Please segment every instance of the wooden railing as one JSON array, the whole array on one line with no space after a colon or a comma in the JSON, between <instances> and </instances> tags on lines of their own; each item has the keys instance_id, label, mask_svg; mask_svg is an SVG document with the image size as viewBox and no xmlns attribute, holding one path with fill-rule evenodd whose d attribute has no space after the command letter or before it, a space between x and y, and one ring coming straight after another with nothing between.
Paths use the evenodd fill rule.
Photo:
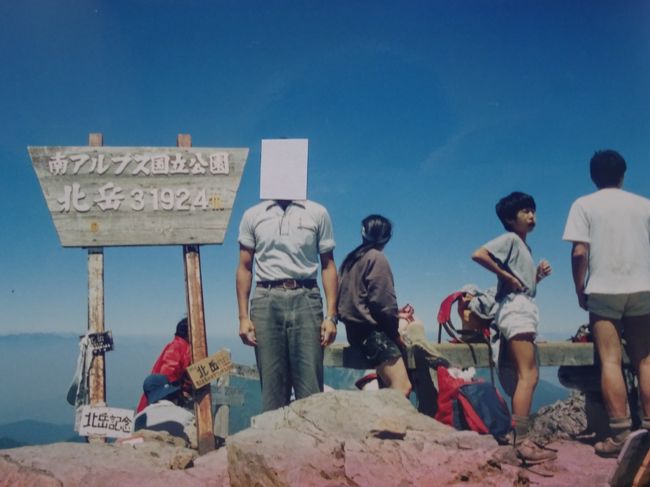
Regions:
<instances>
[{"instance_id":1,"label":"wooden railing","mask_svg":"<svg viewBox=\"0 0 650 487\"><path fill-rule=\"evenodd\" d=\"M415 327L408 330L405 340L408 346L407 355L407 369L417 369L416 356L421 353L431 358L442 357L449 361L452 366L463 368L473 366L479 368L489 367L489 356L488 347L485 343L467 344L436 343L427 340L421 328ZM594 352L592 343L574 343L567 341L554 341L552 342L537 342L540 366L578 366L594 364ZM331 367L341 367L357 369L364 369L371 368L363 356L355 349L346 344L336 343L325 349L324 365Z\"/></svg>"},{"instance_id":2,"label":"wooden railing","mask_svg":"<svg viewBox=\"0 0 650 487\"><path fill-rule=\"evenodd\" d=\"M437 374L433 367L437 358L445 359L451 366L464 368L468 367L489 368L489 350L486 343L469 344L434 343L425 338L423 327L411 327L403 338L407 345L406 360L417 401L418 411L433 416L437 409ZM594 364L594 351L592 343L574 343L566 341L537 342L540 366L582 366ZM370 369L371 367L359 351L344 344L337 343L327 348L325 353L324 366L358 369Z\"/></svg>"}]
</instances>

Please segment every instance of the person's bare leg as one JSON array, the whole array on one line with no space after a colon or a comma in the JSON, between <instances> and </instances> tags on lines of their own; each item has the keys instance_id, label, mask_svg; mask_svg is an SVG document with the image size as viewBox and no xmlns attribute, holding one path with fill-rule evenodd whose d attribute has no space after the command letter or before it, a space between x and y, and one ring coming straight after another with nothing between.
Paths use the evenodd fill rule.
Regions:
<instances>
[{"instance_id":1,"label":"person's bare leg","mask_svg":"<svg viewBox=\"0 0 650 487\"><path fill-rule=\"evenodd\" d=\"M535 347L532 334L522 334L511 338L508 342L508 348L511 359L515 366L517 371L518 381L512 399L512 411L514 415L525 417L529 416L531 408L534 390L537 384L539 375L535 357Z\"/></svg>"},{"instance_id":2,"label":"person's bare leg","mask_svg":"<svg viewBox=\"0 0 650 487\"><path fill-rule=\"evenodd\" d=\"M532 332L513 336L508 342L508 353L517 370L518 381L512 399L512 407L514 431L514 445L517 456L529 464L534 464L554 460L558 456L552 451L540 448L529 439L530 427L530 413L534 391L538 381L539 375L536 359L534 340L535 336Z\"/></svg>"},{"instance_id":3,"label":"person's bare leg","mask_svg":"<svg viewBox=\"0 0 650 487\"><path fill-rule=\"evenodd\" d=\"M622 355L620 329L620 321L599 316L592 313L590 316L595 346L601 362L601 389L605 405L610 419L627 417L627 391L622 371Z\"/></svg>"},{"instance_id":4,"label":"person's bare leg","mask_svg":"<svg viewBox=\"0 0 650 487\"><path fill-rule=\"evenodd\" d=\"M402 358L400 357L384 362L376 368L378 375L387 387L401 391L407 398L412 390L412 386L407 373L406 367Z\"/></svg>"},{"instance_id":5,"label":"person's bare leg","mask_svg":"<svg viewBox=\"0 0 650 487\"><path fill-rule=\"evenodd\" d=\"M601 362L601 391L604 403L609 417L610 437L601 442L597 442L594 446L595 452L599 455L609 457L616 457L621 449L625 440L630 433L632 424L627 405L627 389L622 369L621 325L620 321L590 313L590 320L592 327L595 346Z\"/></svg>"},{"instance_id":6,"label":"person's bare leg","mask_svg":"<svg viewBox=\"0 0 650 487\"><path fill-rule=\"evenodd\" d=\"M639 384L639 395L642 403L644 419L650 417L650 315L642 315L644 316L623 317L623 327L627 343L626 348L632 365L637 375Z\"/></svg>"}]
</instances>

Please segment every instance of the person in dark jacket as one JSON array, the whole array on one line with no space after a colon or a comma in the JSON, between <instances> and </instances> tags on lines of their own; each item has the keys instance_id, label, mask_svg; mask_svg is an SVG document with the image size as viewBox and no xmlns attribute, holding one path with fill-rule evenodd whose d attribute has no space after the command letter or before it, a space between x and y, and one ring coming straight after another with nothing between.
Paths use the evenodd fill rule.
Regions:
<instances>
[{"instance_id":1,"label":"person in dark jacket","mask_svg":"<svg viewBox=\"0 0 650 487\"><path fill-rule=\"evenodd\" d=\"M191 388L189 382L186 378L185 372L187 368L191 363L191 351L188 336L188 323L187 318L183 318L177 323L174 339L165 346L151 370L151 374L162 374L166 376L171 384L178 385L186 392ZM135 412L140 413L148 404L147 396L143 394Z\"/></svg>"},{"instance_id":2,"label":"person in dark jacket","mask_svg":"<svg viewBox=\"0 0 650 487\"><path fill-rule=\"evenodd\" d=\"M354 347L359 347L367 359L376 370L381 382L387 387L396 389L408 396L412 388L402 356L401 348L403 345L398 331L399 314L392 272L382 249L392 237L392 226L389 220L379 215L370 215L362 221L362 243L345 257L340 269L338 305L339 317L345 325L348 341Z\"/></svg>"}]
</instances>

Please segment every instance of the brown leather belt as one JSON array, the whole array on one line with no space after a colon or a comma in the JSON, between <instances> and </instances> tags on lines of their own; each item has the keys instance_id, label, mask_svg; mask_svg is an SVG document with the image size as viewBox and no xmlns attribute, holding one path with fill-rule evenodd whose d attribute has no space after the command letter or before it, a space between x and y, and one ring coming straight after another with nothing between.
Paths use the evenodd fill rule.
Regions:
<instances>
[{"instance_id":1,"label":"brown leather belt","mask_svg":"<svg viewBox=\"0 0 650 487\"><path fill-rule=\"evenodd\" d=\"M300 288L313 288L317 287L317 279L283 279L281 280L274 280L260 281L255 284L259 287L263 287L268 289L275 288L281 288L289 290L292 290Z\"/></svg>"}]
</instances>

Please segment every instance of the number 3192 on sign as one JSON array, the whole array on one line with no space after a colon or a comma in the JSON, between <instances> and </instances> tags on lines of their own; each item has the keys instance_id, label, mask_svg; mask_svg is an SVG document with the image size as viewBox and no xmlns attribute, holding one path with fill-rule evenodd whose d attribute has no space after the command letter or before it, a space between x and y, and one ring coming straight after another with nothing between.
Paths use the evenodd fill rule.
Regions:
<instances>
[{"instance_id":1,"label":"number 3192 on sign","mask_svg":"<svg viewBox=\"0 0 650 487\"><path fill-rule=\"evenodd\" d=\"M135 189L131 191L131 209L135 211L143 211L147 205L154 211L185 211L215 209L220 209L222 205L220 198L217 196L208 197L205 189L197 190L193 192L185 188L176 189L166 188L154 188L152 189Z\"/></svg>"}]
</instances>

